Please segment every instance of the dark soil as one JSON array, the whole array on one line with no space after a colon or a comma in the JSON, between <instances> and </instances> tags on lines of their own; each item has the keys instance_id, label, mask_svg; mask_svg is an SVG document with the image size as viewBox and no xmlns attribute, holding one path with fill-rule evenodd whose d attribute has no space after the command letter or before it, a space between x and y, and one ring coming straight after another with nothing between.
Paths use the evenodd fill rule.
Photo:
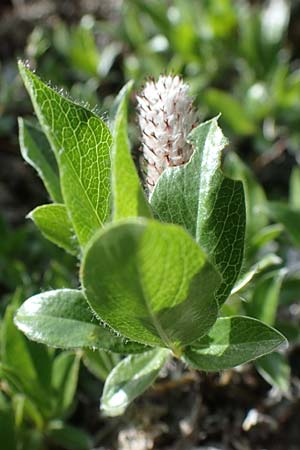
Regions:
<instances>
[{"instance_id":1,"label":"dark soil","mask_svg":"<svg viewBox=\"0 0 300 450\"><path fill-rule=\"evenodd\" d=\"M284 398L266 383L250 365L244 367L240 370L236 369L217 374L206 374L194 371L186 371L181 364L170 363L167 375L161 379L140 398L133 403L121 418L105 418L100 416L98 398L91 404L91 397L81 390L78 407L72 419L77 426L81 427L85 426L96 440L95 445L97 449L114 450L145 450L149 449L172 450L300 450L300 387L296 377L292 383L293 393Z\"/></svg>"}]
</instances>

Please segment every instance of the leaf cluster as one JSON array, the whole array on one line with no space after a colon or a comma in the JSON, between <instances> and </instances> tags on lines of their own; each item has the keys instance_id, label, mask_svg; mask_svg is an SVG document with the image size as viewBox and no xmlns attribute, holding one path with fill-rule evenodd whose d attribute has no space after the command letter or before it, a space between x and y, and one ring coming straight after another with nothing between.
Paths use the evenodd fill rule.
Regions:
<instances>
[{"instance_id":1,"label":"leaf cluster","mask_svg":"<svg viewBox=\"0 0 300 450\"><path fill-rule=\"evenodd\" d=\"M243 183L225 175L221 166L222 151L227 143L215 117L195 128L188 139L195 149L191 159L185 166L167 169L160 178L151 197L147 200L132 160L127 133L127 102L132 83L127 84L120 95L112 132L98 115L60 94L45 84L20 62L20 72L30 96L41 128L20 119L20 144L24 158L38 171L53 202L36 208L29 215L47 238L79 259L81 290L61 289L38 294L28 299L18 310L15 317L15 324L32 340L65 349L94 349L127 355L113 370L106 382L100 407L109 415L121 414L129 403L152 383L168 359L173 355L199 370L214 371L236 366L271 352L286 341L283 335L262 321L241 315L222 315L222 307L238 280L243 261L246 226L246 208Z\"/></svg>"}]
</instances>

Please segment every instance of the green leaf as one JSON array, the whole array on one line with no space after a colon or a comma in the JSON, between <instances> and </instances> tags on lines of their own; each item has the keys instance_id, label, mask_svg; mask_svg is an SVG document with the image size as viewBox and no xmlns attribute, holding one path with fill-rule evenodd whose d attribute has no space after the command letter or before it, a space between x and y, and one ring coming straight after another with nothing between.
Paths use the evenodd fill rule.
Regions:
<instances>
[{"instance_id":1,"label":"green leaf","mask_svg":"<svg viewBox=\"0 0 300 450\"><path fill-rule=\"evenodd\" d=\"M28 347L30 344L26 339L16 328L13 322L14 309L10 306L7 306L5 314L4 321L1 328L1 362L5 364L12 369L15 369L17 373L24 374L27 379L32 381L37 382L37 374ZM14 358L16 354L18 354L18 358Z\"/></svg>"},{"instance_id":2,"label":"green leaf","mask_svg":"<svg viewBox=\"0 0 300 450\"><path fill-rule=\"evenodd\" d=\"M296 209L300 209L300 168L297 166L293 168L290 178L289 201L290 205L290 206Z\"/></svg>"},{"instance_id":3,"label":"green leaf","mask_svg":"<svg viewBox=\"0 0 300 450\"><path fill-rule=\"evenodd\" d=\"M286 273L286 269L282 269L270 272L259 280L258 280L252 293L250 302L245 304L247 314L260 320L270 325L274 325L278 306L281 287L283 279Z\"/></svg>"},{"instance_id":4,"label":"green leaf","mask_svg":"<svg viewBox=\"0 0 300 450\"><path fill-rule=\"evenodd\" d=\"M102 46L101 58L97 68L98 76L102 79L106 79L116 60L119 55L122 54L123 48L123 43L122 43L118 41L110 41L112 42L108 43L103 47Z\"/></svg>"},{"instance_id":5,"label":"green leaf","mask_svg":"<svg viewBox=\"0 0 300 450\"><path fill-rule=\"evenodd\" d=\"M84 364L93 375L103 381L105 381L107 377L111 371L120 360L120 355L115 354L104 350L93 350L87 349L84 351L83 360Z\"/></svg>"},{"instance_id":6,"label":"green leaf","mask_svg":"<svg viewBox=\"0 0 300 450\"><path fill-rule=\"evenodd\" d=\"M91 450L93 446L90 438L88 434L81 430L77 428L72 426L66 425L59 421L55 421L50 424L46 431L46 434L48 438L61 448L68 450Z\"/></svg>"},{"instance_id":7,"label":"green leaf","mask_svg":"<svg viewBox=\"0 0 300 450\"><path fill-rule=\"evenodd\" d=\"M146 390L154 381L158 377L159 372L166 362L170 354L169 350L163 349L155 349L139 355L131 355L122 360L112 371L108 377L105 384L103 394L101 400L101 410L108 416L114 416L121 415L132 401Z\"/></svg>"},{"instance_id":8,"label":"green leaf","mask_svg":"<svg viewBox=\"0 0 300 450\"><path fill-rule=\"evenodd\" d=\"M300 335L299 324L286 319L287 320L281 320L276 322L276 327L281 333L285 335L289 342L290 342L297 345L300 343Z\"/></svg>"},{"instance_id":9,"label":"green leaf","mask_svg":"<svg viewBox=\"0 0 300 450\"><path fill-rule=\"evenodd\" d=\"M14 414L12 409L1 393L0 394L0 441L3 446L6 450L17 450L17 441L16 437L15 428Z\"/></svg>"},{"instance_id":10,"label":"green leaf","mask_svg":"<svg viewBox=\"0 0 300 450\"><path fill-rule=\"evenodd\" d=\"M53 365L52 378L52 385L56 394L56 407L55 416L63 417L68 413L73 403L77 386L80 363L80 355L67 352L63 352L56 357Z\"/></svg>"},{"instance_id":11,"label":"green leaf","mask_svg":"<svg viewBox=\"0 0 300 450\"><path fill-rule=\"evenodd\" d=\"M155 0L149 3L146 3L142 0L131 0L130 3L138 8L140 12L144 15L145 14L150 17L155 25L162 34L168 36L173 34L172 32L173 30L168 19L167 14L167 5L162 2Z\"/></svg>"},{"instance_id":12,"label":"green leaf","mask_svg":"<svg viewBox=\"0 0 300 450\"><path fill-rule=\"evenodd\" d=\"M262 7L261 18L261 27L262 39L265 45L269 44L274 45L280 45L287 31L290 17L291 9L291 3L287 0L270 0Z\"/></svg>"},{"instance_id":13,"label":"green leaf","mask_svg":"<svg viewBox=\"0 0 300 450\"><path fill-rule=\"evenodd\" d=\"M135 342L127 342L122 338L111 333L108 328L105 328L98 323L95 317L92 313L83 295L80 291L69 289L60 289L41 293L30 298L20 307L15 316L15 323L20 330L29 338L35 341L54 347L69 349L86 347L91 348L105 349L118 353L133 353L143 351L147 348Z\"/></svg>"},{"instance_id":14,"label":"green leaf","mask_svg":"<svg viewBox=\"0 0 300 450\"><path fill-rule=\"evenodd\" d=\"M44 441L44 437L43 433L40 428L28 428L23 431L22 436L22 450L26 449L35 450L45 450L43 449Z\"/></svg>"},{"instance_id":15,"label":"green leaf","mask_svg":"<svg viewBox=\"0 0 300 450\"><path fill-rule=\"evenodd\" d=\"M66 207L62 204L51 204L47 205L43 205L36 208L28 214L28 217L33 220L35 224L46 238L71 254L78 255L79 251L77 239L71 222L68 215Z\"/></svg>"},{"instance_id":16,"label":"green leaf","mask_svg":"<svg viewBox=\"0 0 300 450\"><path fill-rule=\"evenodd\" d=\"M291 269L285 278L284 278L280 293L280 304L286 306L294 304L296 299L299 297L300 287L300 273L299 273L297 260L294 260L291 265L289 269ZM296 322L293 323L296 324Z\"/></svg>"},{"instance_id":17,"label":"green leaf","mask_svg":"<svg viewBox=\"0 0 300 450\"><path fill-rule=\"evenodd\" d=\"M268 225L268 218L265 210L265 206L267 201L265 193L263 189L259 184L250 170L236 154L231 152L226 156L225 164L226 174L232 178L242 180L245 192L246 210L247 221L246 228L246 233L248 239L258 232L264 227Z\"/></svg>"},{"instance_id":18,"label":"green leaf","mask_svg":"<svg viewBox=\"0 0 300 450\"><path fill-rule=\"evenodd\" d=\"M286 392L288 391L290 384L290 367L285 357L281 353L275 352L264 356L256 361L255 364L256 367L261 376L270 384L280 389L281 391Z\"/></svg>"},{"instance_id":19,"label":"green leaf","mask_svg":"<svg viewBox=\"0 0 300 450\"><path fill-rule=\"evenodd\" d=\"M86 296L92 308L99 317L124 336L142 343L169 347L176 353L180 352L180 347L189 343L206 333L215 321L217 316L217 306L214 293L220 282L219 276L199 247L181 227L161 223L144 219L136 219L108 226L94 237L87 248L81 270L82 280Z\"/></svg>"},{"instance_id":20,"label":"green leaf","mask_svg":"<svg viewBox=\"0 0 300 450\"><path fill-rule=\"evenodd\" d=\"M284 228L282 224L272 224L261 229L254 235L250 243L250 246L255 250L259 249L271 241L274 240L283 232Z\"/></svg>"},{"instance_id":21,"label":"green leaf","mask_svg":"<svg viewBox=\"0 0 300 450\"><path fill-rule=\"evenodd\" d=\"M116 115L113 136L112 159L112 180L113 202L113 214L114 220L118 220L122 218L141 216L151 217L150 209L143 190L135 167L131 156L128 138L127 127L127 104L128 96L132 88L132 82L128 82L124 87L120 93L120 101Z\"/></svg>"},{"instance_id":22,"label":"green leaf","mask_svg":"<svg viewBox=\"0 0 300 450\"><path fill-rule=\"evenodd\" d=\"M25 161L33 167L41 178L45 186L53 201L60 203L63 201L62 196L59 179L58 166L53 152L43 132L31 123L29 121L19 118L19 142L22 155Z\"/></svg>"},{"instance_id":23,"label":"green leaf","mask_svg":"<svg viewBox=\"0 0 300 450\"><path fill-rule=\"evenodd\" d=\"M296 246L300 246L300 209L296 209L282 202L277 202L273 201L268 203L267 210L269 214L275 221L283 224L290 236Z\"/></svg>"},{"instance_id":24,"label":"green leaf","mask_svg":"<svg viewBox=\"0 0 300 450\"><path fill-rule=\"evenodd\" d=\"M80 72L84 72L90 77L94 77L98 75L98 68L100 61L100 57L97 46L95 40L95 36L93 32L89 27L85 27L81 25L72 27L71 30L68 41L69 45L68 51L65 57L69 58L71 65Z\"/></svg>"},{"instance_id":25,"label":"green leaf","mask_svg":"<svg viewBox=\"0 0 300 450\"><path fill-rule=\"evenodd\" d=\"M212 112L216 114L221 110L223 119L233 132L239 135L253 135L256 131L256 125L253 121L249 116L247 112L241 103L233 95L226 92L218 89L211 88L206 90L203 96L203 100L209 107Z\"/></svg>"},{"instance_id":26,"label":"green leaf","mask_svg":"<svg viewBox=\"0 0 300 450\"><path fill-rule=\"evenodd\" d=\"M107 221L110 215L110 157L111 135L106 125L96 114L62 96L46 85L35 75L26 68L23 64L19 63L20 72L32 100L34 108L42 127L50 142L55 152L59 164L61 186L65 203L71 219L80 244L84 246L95 232Z\"/></svg>"},{"instance_id":27,"label":"green leaf","mask_svg":"<svg viewBox=\"0 0 300 450\"><path fill-rule=\"evenodd\" d=\"M276 255L271 253L267 254L256 263L245 273L240 277L231 292L231 296L237 293L248 285L248 283L252 281L254 277L269 267L275 265L282 263L282 259Z\"/></svg>"},{"instance_id":28,"label":"green leaf","mask_svg":"<svg viewBox=\"0 0 300 450\"><path fill-rule=\"evenodd\" d=\"M255 319L241 316L233 316L218 319L210 331L208 335L198 340L190 346L185 349L184 358L186 363L197 369L208 371L217 371L233 367L250 361L271 352L281 345L287 343L286 338L277 331L269 326Z\"/></svg>"},{"instance_id":29,"label":"green leaf","mask_svg":"<svg viewBox=\"0 0 300 450\"><path fill-rule=\"evenodd\" d=\"M13 408L15 412L15 424L17 428L20 428L25 420L29 420L33 422L36 428L40 430L43 428L46 421L43 417L38 409L36 404L32 402L28 396L22 391L19 393L14 393L11 399L12 401ZM48 409L45 417L49 417L50 415L49 413L50 409ZM51 372L49 375L51 376Z\"/></svg>"},{"instance_id":30,"label":"green leaf","mask_svg":"<svg viewBox=\"0 0 300 450\"><path fill-rule=\"evenodd\" d=\"M226 142L215 118L198 126L190 135L190 140L195 148L190 162L181 167L167 169L159 179L150 201L156 215L162 222L171 222L181 225L194 236L197 242L206 252L223 277L223 281L217 293L217 299L219 303L223 303L229 294L239 274L242 265L245 229L245 204L243 186L240 181L232 180L224 176L220 168L222 152Z\"/></svg>"},{"instance_id":31,"label":"green leaf","mask_svg":"<svg viewBox=\"0 0 300 450\"><path fill-rule=\"evenodd\" d=\"M28 341L25 337L15 326L13 322L14 309L11 305L6 308L4 320L1 330L1 359L3 376L9 383L18 392L24 393L45 413L50 407L49 391L51 366L51 361L47 349L35 343Z\"/></svg>"}]
</instances>

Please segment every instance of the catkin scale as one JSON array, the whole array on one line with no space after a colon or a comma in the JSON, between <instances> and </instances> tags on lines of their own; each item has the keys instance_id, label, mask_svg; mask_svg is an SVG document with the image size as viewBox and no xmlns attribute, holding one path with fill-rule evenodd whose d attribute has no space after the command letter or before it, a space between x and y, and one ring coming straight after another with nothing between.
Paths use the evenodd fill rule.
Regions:
<instances>
[{"instance_id":1,"label":"catkin scale","mask_svg":"<svg viewBox=\"0 0 300 450\"><path fill-rule=\"evenodd\" d=\"M160 76L157 82L151 79L147 82L142 92L137 96L138 108L138 119L142 137L142 150L145 161L146 179L147 188L151 194L159 177L167 167L174 167L182 165L189 161L193 151L192 147L187 141L187 136L194 127L196 123L196 113L193 107L193 101L189 94L189 86L181 80L179 76L167 76Z\"/></svg>"}]
</instances>

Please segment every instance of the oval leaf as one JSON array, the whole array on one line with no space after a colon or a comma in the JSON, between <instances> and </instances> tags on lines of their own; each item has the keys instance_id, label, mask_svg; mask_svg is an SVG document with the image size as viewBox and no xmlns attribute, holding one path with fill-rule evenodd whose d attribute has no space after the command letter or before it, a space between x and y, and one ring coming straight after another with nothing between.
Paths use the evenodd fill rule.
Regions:
<instances>
[{"instance_id":1,"label":"oval leaf","mask_svg":"<svg viewBox=\"0 0 300 450\"><path fill-rule=\"evenodd\" d=\"M223 281L217 294L217 299L220 304L226 300L240 272L243 256L246 216L245 218L245 202L242 182L225 177L220 168L222 151L227 142L218 126L216 118L202 124L193 130L190 136L191 142L194 146L194 152L189 163L180 167L167 169L160 177L150 200L155 214L161 221L175 223L181 225L193 235L197 242L206 252L210 256L211 260L223 277Z\"/></svg>"},{"instance_id":2,"label":"oval leaf","mask_svg":"<svg viewBox=\"0 0 300 450\"><path fill-rule=\"evenodd\" d=\"M155 349L139 355L131 355L122 360L112 371L108 377L105 384L103 394L101 400L101 410L108 416L115 416L123 414L126 408L134 399L145 391L155 380L170 354L169 350L163 349Z\"/></svg>"},{"instance_id":3,"label":"oval leaf","mask_svg":"<svg viewBox=\"0 0 300 450\"><path fill-rule=\"evenodd\" d=\"M276 330L265 324L255 319L241 316L218 318L208 335L197 341L185 349L184 360L190 365L198 369L208 371L217 371L233 367L250 361L271 352L281 345L287 342L284 336Z\"/></svg>"},{"instance_id":4,"label":"oval leaf","mask_svg":"<svg viewBox=\"0 0 300 450\"><path fill-rule=\"evenodd\" d=\"M80 291L69 289L62 289L45 292L34 296L28 299L18 310L15 317L15 324L29 339L55 347L67 349L80 348L84 347L104 349L119 353L137 353L146 349L146 347L134 342L126 342L122 337L116 336L97 322L88 305L83 295Z\"/></svg>"},{"instance_id":5,"label":"oval leaf","mask_svg":"<svg viewBox=\"0 0 300 450\"><path fill-rule=\"evenodd\" d=\"M157 345L169 347L176 353L180 352L180 347L189 343L206 333L215 321L217 316L217 306L214 293L220 282L219 276L197 244L193 240L181 227L140 219L111 225L96 235L88 247L83 262L81 273L85 293L92 308L99 317L117 331L131 339L150 345Z\"/></svg>"}]
</instances>

